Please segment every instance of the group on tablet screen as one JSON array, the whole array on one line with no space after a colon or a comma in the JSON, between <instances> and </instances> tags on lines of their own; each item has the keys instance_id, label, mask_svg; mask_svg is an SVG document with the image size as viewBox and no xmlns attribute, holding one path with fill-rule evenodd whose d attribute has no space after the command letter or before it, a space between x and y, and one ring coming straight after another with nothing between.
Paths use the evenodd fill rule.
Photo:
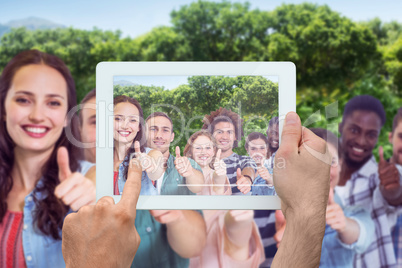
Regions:
<instances>
[{"instance_id":1,"label":"group on tablet screen","mask_svg":"<svg viewBox=\"0 0 402 268\"><path fill-rule=\"evenodd\" d=\"M203 117L203 127L191 135L184 148L172 145L175 138L173 120L165 112L153 112L145 118L140 104L136 99L122 95L114 98L114 123L113 127L114 151L114 170L113 191L116 196L121 194L127 177L128 167L132 158L138 158L142 169L141 195L276 195L272 178L275 153L279 146L279 124L278 117L270 118L268 128L266 132L267 136L259 132L252 132L245 139L245 148L248 155L238 155L234 150L243 136L243 119L236 113L225 108L220 108Z\"/></svg>"}]
</instances>

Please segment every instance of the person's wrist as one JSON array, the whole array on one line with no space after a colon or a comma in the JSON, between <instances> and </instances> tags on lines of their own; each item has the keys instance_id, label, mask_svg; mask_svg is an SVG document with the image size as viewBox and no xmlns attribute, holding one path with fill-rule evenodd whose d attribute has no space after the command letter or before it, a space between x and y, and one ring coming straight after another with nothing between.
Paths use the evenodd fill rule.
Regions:
<instances>
[{"instance_id":1,"label":"person's wrist","mask_svg":"<svg viewBox=\"0 0 402 268\"><path fill-rule=\"evenodd\" d=\"M309 231L314 234L313 236L318 235L317 237L313 237L311 239L320 237L318 234L318 230L322 230L322 236L324 235L326 222L325 211L321 212L323 213L311 212L306 211L305 214L303 210L296 211L287 210L285 215L286 223L286 228L289 229L289 232L294 232L299 234L303 232L305 236L310 236ZM305 226L314 226L313 230Z\"/></svg>"},{"instance_id":2,"label":"person's wrist","mask_svg":"<svg viewBox=\"0 0 402 268\"><path fill-rule=\"evenodd\" d=\"M246 175L242 175L245 177L249 179L252 185L253 181L252 179L251 176L247 175Z\"/></svg>"},{"instance_id":3,"label":"person's wrist","mask_svg":"<svg viewBox=\"0 0 402 268\"><path fill-rule=\"evenodd\" d=\"M295 222L296 225L301 225L301 226L305 223L316 222L320 223L321 221L325 226L326 218L326 212L325 208L321 210L309 210L305 208L304 209L302 205L298 207L294 208L293 207L289 207L285 208L285 212L284 210L282 210L284 214L286 221L287 222ZM311 204L310 207L314 207Z\"/></svg>"},{"instance_id":4,"label":"person's wrist","mask_svg":"<svg viewBox=\"0 0 402 268\"><path fill-rule=\"evenodd\" d=\"M402 194L402 188L400 184L399 187L395 189L386 189L384 185L380 184L380 189L381 191L386 197L389 201L393 201L399 199Z\"/></svg>"},{"instance_id":5,"label":"person's wrist","mask_svg":"<svg viewBox=\"0 0 402 268\"><path fill-rule=\"evenodd\" d=\"M348 228L348 225L350 225L350 219L345 217L345 225L337 230L338 234L341 235L345 234Z\"/></svg>"}]
</instances>

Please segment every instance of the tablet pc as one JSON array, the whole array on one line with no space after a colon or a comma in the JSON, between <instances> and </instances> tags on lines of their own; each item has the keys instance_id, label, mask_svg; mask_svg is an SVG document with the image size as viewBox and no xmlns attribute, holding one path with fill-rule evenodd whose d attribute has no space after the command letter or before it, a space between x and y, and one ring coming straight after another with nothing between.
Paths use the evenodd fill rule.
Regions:
<instances>
[{"instance_id":1,"label":"tablet pc","mask_svg":"<svg viewBox=\"0 0 402 268\"><path fill-rule=\"evenodd\" d=\"M97 199L106 196L112 196L117 203L120 199L120 193L124 185L124 157L117 154L123 143L116 138L119 134L130 143L129 136L139 130L130 129L129 124L134 121L131 117L115 111L114 99L118 96L126 96L136 100L141 106L142 118L137 118L144 131L141 141L141 147L145 154L151 150L160 150L164 156L164 172L159 179L150 179L144 170L142 181L142 190L136 209L280 209L280 201L273 191L268 191L270 195L252 195L262 189L273 189L268 180L265 186L254 182L252 190L245 194L240 191L248 192L242 186L235 183L241 178L248 178L251 176L237 176L237 170L233 171L233 165L240 165L242 173L244 168L253 169L257 176L259 158L248 157L251 152L245 149L246 139L250 133L261 133L265 136L270 120L274 117L278 118L280 138L283 120L287 112L296 110L296 66L290 62L100 62L96 69L97 107ZM214 137L215 150L214 157L219 149L228 172L226 181L220 185L215 179L213 163L215 159L206 164L201 161L209 157L198 157L193 145L186 151L191 167L183 169L175 163L175 159L186 156L183 151L194 133L202 129ZM204 174L207 164L212 168L212 181L200 183L195 179L190 183L195 174ZM268 171L272 174L272 158L267 158L265 164ZM115 129L117 120L124 122L123 129ZM234 144L230 137L231 125L228 121L233 123ZM233 194L223 193L218 190L229 188ZM163 123L169 120L167 129L163 130ZM223 116L229 120L213 121ZM165 131L167 135L165 140L161 131ZM116 166L116 159L122 162ZM233 159L239 161L234 164ZM233 158L236 153L239 157Z\"/></svg>"}]
</instances>

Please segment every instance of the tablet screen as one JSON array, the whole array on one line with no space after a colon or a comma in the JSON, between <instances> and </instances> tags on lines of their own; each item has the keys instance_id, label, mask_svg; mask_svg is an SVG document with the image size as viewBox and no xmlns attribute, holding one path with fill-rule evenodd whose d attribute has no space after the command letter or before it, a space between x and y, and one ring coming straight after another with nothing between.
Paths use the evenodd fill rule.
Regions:
<instances>
[{"instance_id":1,"label":"tablet screen","mask_svg":"<svg viewBox=\"0 0 402 268\"><path fill-rule=\"evenodd\" d=\"M112 196L117 203L124 188L129 163L138 163L142 167L141 192L136 209L280 209L280 201L273 186L273 163L279 163L275 158L275 152L280 143L280 135L285 114L296 109L296 74L294 64L289 62L102 62L97 65L97 124L97 200L105 195Z\"/></svg>"},{"instance_id":2,"label":"tablet screen","mask_svg":"<svg viewBox=\"0 0 402 268\"><path fill-rule=\"evenodd\" d=\"M115 195L121 194L126 178L128 162L135 157L141 159L143 171L141 195L276 195L272 177L274 156L279 144L278 97L278 76L205 76L195 75L193 76L113 76L114 120L113 124L115 180L113 186ZM154 150L162 153L152 157L141 157L139 153L152 155Z\"/></svg>"}]
</instances>

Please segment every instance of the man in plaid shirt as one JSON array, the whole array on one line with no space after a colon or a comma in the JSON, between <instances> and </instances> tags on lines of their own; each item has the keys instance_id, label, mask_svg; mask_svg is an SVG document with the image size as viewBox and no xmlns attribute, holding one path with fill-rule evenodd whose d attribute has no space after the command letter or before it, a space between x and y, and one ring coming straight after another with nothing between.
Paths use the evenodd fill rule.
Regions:
<instances>
[{"instance_id":1,"label":"man in plaid shirt","mask_svg":"<svg viewBox=\"0 0 402 268\"><path fill-rule=\"evenodd\" d=\"M402 166L402 106L398 110L398 111L393 120L392 131L389 135L389 140L393 147L393 155L389 162ZM402 215L398 217L397 223L392 233L394 247L397 263L400 266L402 266Z\"/></svg>"},{"instance_id":2,"label":"man in plaid shirt","mask_svg":"<svg viewBox=\"0 0 402 268\"><path fill-rule=\"evenodd\" d=\"M371 96L363 95L352 98L345 106L342 121L339 126L344 161L342 167L340 181L334 191L340 196L345 206L359 205L367 209L374 221L376 230L374 242L369 247L365 253L356 255L354 262L354 267L396 267L396 263L391 236L391 227L395 224L398 208L402 202L401 178L395 165L386 162L382 156L382 147L380 151L380 161L378 165L372 153L377 143L381 129L385 122L386 118L384 109L380 101Z\"/></svg>"}]
</instances>

